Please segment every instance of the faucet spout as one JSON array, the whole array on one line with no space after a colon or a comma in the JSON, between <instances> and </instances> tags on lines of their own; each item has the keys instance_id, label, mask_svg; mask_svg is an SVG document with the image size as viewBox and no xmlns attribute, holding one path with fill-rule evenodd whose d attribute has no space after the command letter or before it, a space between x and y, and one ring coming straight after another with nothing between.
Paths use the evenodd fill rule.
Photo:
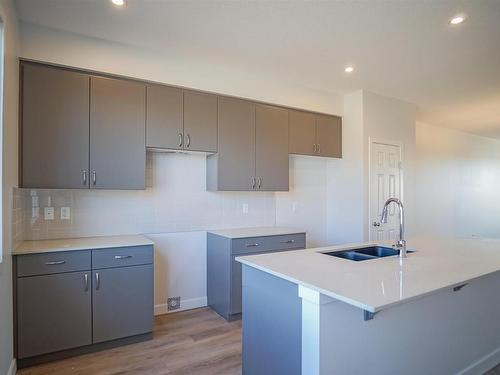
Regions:
<instances>
[{"instance_id":1,"label":"faucet spout","mask_svg":"<svg viewBox=\"0 0 500 375\"><path fill-rule=\"evenodd\" d=\"M381 215L381 223L387 223L388 219L388 208L392 202L397 205L399 209L399 240L395 243L395 247L399 250L399 257L404 258L407 256L405 234L404 209L403 204L400 199L396 198L389 198L385 203Z\"/></svg>"}]
</instances>

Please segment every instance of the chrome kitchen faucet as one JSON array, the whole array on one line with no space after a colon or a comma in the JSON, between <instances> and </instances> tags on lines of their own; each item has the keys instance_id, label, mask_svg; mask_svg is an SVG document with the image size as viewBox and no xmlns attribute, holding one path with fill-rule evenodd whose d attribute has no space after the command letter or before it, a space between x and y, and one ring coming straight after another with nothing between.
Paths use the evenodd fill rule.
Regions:
<instances>
[{"instance_id":1,"label":"chrome kitchen faucet","mask_svg":"<svg viewBox=\"0 0 500 375\"><path fill-rule=\"evenodd\" d=\"M380 216L380 223L387 224L388 216L388 207L391 203L395 203L399 208L399 223L400 221L399 240L395 243L394 247L399 250L399 257L403 258L407 257L407 252L405 236L404 221L404 211L403 204L400 199L396 198L389 198L385 203L382 212Z\"/></svg>"}]
</instances>

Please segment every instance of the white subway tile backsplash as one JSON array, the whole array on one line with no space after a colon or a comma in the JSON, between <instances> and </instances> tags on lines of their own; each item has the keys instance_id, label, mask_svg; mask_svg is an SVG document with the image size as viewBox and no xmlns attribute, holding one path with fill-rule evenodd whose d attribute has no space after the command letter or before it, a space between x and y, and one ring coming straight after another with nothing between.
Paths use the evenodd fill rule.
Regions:
<instances>
[{"instance_id":1,"label":"white subway tile backsplash","mask_svg":"<svg viewBox=\"0 0 500 375\"><path fill-rule=\"evenodd\" d=\"M274 193L254 192L208 192L205 187L206 171L206 156L202 154L158 153L148 153L146 173L147 177L147 189L142 191L104 190L57 190L35 189L16 189L19 199L14 201L19 207L21 220L17 220L25 240L36 239L140 233L162 233L206 230L227 227L261 226L275 225L276 210ZM55 207L55 220L43 220L43 209L50 205ZM70 207L72 217L68 220L60 220L60 207ZM248 204L248 213L243 213L242 203Z\"/></svg>"}]
</instances>

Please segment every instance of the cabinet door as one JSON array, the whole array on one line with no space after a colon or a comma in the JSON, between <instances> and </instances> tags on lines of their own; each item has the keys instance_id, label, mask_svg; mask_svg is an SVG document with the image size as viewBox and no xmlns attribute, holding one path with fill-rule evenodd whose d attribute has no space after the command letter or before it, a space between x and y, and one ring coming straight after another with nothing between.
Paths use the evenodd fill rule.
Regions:
<instances>
[{"instance_id":1,"label":"cabinet door","mask_svg":"<svg viewBox=\"0 0 500 375\"><path fill-rule=\"evenodd\" d=\"M321 156L341 158L342 156L342 119L334 116L316 115L317 139L318 150L317 154Z\"/></svg>"},{"instance_id":2,"label":"cabinet door","mask_svg":"<svg viewBox=\"0 0 500 375\"><path fill-rule=\"evenodd\" d=\"M313 155L315 154L316 134L316 120L314 114L300 111L290 110L289 113L289 153L294 154Z\"/></svg>"},{"instance_id":3,"label":"cabinet door","mask_svg":"<svg viewBox=\"0 0 500 375\"><path fill-rule=\"evenodd\" d=\"M190 150L196 151L217 152L217 96L209 94L190 91L184 91L184 148Z\"/></svg>"},{"instance_id":4,"label":"cabinet door","mask_svg":"<svg viewBox=\"0 0 500 375\"><path fill-rule=\"evenodd\" d=\"M147 87L147 102L146 147L172 149L182 149L183 138L183 91L180 89L157 85L152 85Z\"/></svg>"},{"instance_id":5,"label":"cabinet door","mask_svg":"<svg viewBox=\"0 0 500 375\"><path fill-rule=\"evenodd\" d=\"M106 189L145 189L145 106L146 90L144 85L130 81L98 77L91 77L90 122L90 148L91 188Z\"/></svg>"},{"instance_id":6,"label":"cabinet door","mask_svg":"<svg viewBox=\"0 0 500 375\"><path fill-rule=\"evenodd\" d=\"M22 162L21 186L28 188L88 188L89 132L89 76L65 70L31 64L22 64Z\"/></svg>"},{"instance_id":7,"label":"cabinet door","mask_svg":"<svg viewBox=\"0 0 500 375\"><path fill-rule=\"evenodd\" d=\"M217 190L238 191L244 191L253 190L253 186L252 179L255 178L255 104L248 101L230 98L220 97L218 107L219 118L218 119L218 143L217 166L214 170L216 174L217 184Z\"/></svg>"},{"instance_id":8,"label":"cabinet door","mask_svg":"<svg viewBox=\"0 0 500 375\"><path fill-rule=\"evenodd\" d=\"M91 344L92 340L91 305L91 275L90 271L17 278L17 308L18 358L25 358L46 353L68 349Z\"/></svg>"},{"instance_id":9,"label":"cabinet door","mask_svg":"<svg viewBox=\"0 0 500 375\"><path fill-rule=\"evenodd\" d=\"M257 105L256 110L256 167L257 189L269 191L289 191L289 167L288 144L288 110L281 108L265 105Z\"/></svg>"},{"instance_id":10,"label":"cabinet door","mask_svg":"<svg viewBox=\"0 0 500 375\"><path fill-rule=\"evenodd\" d=\"M93 272L93 342L96 343L151 332L153 328L153 264L145 265L98 270Z\"/></svg>"}]
</instances>

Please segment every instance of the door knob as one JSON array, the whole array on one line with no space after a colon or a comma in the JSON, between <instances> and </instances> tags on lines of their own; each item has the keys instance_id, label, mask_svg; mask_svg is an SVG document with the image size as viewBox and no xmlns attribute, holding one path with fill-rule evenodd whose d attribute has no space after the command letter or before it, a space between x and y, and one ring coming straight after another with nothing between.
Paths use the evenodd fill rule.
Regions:
<instances>
[{"instance_id":1,"label":"door knob","mask_svg":"<svg viewBox=\"0 0 500 375\"><path fill-rule=\"evenodd\" d=\"M373 224L374 227L377 227L381 226L381 223L379 222L374 221Z\"/></svg>"}]
</instances>

